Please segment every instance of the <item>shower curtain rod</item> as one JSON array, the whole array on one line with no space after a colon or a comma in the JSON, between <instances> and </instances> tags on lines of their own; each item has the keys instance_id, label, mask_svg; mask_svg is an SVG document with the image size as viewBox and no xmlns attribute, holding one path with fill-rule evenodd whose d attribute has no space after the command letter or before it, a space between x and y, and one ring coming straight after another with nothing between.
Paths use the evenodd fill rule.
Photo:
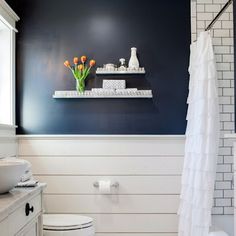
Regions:
<instances>
[{"instance_id":1,"label":"shower curtain rod","mask_svg":"<svg viewBox=\"0 0 236 236\"><path fill-rule=\"evenodd\" d=\"M206 31L210 30L216 22L220 17L226 10L233 2L233 0L229 0L224 6L221 10L212 21L207 27L205 30Z\"/></svg>"}]
</instances>

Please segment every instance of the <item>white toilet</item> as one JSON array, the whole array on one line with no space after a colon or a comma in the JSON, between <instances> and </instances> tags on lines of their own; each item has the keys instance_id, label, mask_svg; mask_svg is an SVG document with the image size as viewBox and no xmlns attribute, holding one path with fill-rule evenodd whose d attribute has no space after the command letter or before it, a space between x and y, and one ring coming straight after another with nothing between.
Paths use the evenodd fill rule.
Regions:
<instances>
[{"instance_id":1,"label":"white toilet","mask_svg":"<svg viewBox=\"0 0 236 236\"><path fill-rule=\"evenodd\" d=\"M95 232L93 224L93 219L89 217L79 215L65 214L44 214L43 217L43 235L46 236L94 236Z\"/></svg>"}]
</instances>

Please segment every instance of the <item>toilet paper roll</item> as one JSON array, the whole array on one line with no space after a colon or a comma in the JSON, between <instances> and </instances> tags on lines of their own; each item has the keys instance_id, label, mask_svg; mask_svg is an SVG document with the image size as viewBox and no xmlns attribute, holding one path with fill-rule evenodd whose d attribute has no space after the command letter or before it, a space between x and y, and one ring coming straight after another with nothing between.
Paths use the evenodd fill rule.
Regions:
<instances>
[{"instance_id":1,"label":"toilet paper roll","mask_svg":"<svg viewBox=\"0 0 236 236\"><path fill-rule=\"evenodd\" d=\"M110 194L111 192L111 181L107 180L108 181L102 180L100 181L99 182L99 192L102 194Z\"/></svg>"}]
</instances>

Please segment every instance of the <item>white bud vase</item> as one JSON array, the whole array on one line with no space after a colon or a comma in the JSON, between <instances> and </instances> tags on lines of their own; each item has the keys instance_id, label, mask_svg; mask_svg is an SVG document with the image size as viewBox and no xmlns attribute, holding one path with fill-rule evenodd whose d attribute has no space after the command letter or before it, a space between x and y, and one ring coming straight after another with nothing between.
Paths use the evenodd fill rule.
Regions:
<instances>
[{"instance_id":1,"label":"white bud vase","mask_svg":"<svg viewBox=\"0 0 236 236\"><path fill-rule=\"evenodd\" d=\"M138 69L139 67L139 62L137 56L137 48L133 47L132 49L131 47L131 56L129 62L129 68L134 69Z\"/></svg>"}]
</instances>

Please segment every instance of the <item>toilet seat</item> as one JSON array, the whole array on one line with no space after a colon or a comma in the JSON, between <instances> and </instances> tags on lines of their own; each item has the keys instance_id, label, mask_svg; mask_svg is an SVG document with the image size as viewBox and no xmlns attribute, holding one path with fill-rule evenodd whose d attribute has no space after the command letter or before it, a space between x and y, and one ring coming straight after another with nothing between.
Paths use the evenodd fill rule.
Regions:
<instances>
[{"instance_id":1,"label":"toilet seat","mask_svg":"<svg viewBox=\"0 0 236 236\"><path fill-rule=\"evenodd\" d=\"M67 214L44 214L43 217L43 229L49 231L57 231L76 230L88 228L93 226L93 219L89 217L77 215Z\"/></svg>"}]
</instances>

